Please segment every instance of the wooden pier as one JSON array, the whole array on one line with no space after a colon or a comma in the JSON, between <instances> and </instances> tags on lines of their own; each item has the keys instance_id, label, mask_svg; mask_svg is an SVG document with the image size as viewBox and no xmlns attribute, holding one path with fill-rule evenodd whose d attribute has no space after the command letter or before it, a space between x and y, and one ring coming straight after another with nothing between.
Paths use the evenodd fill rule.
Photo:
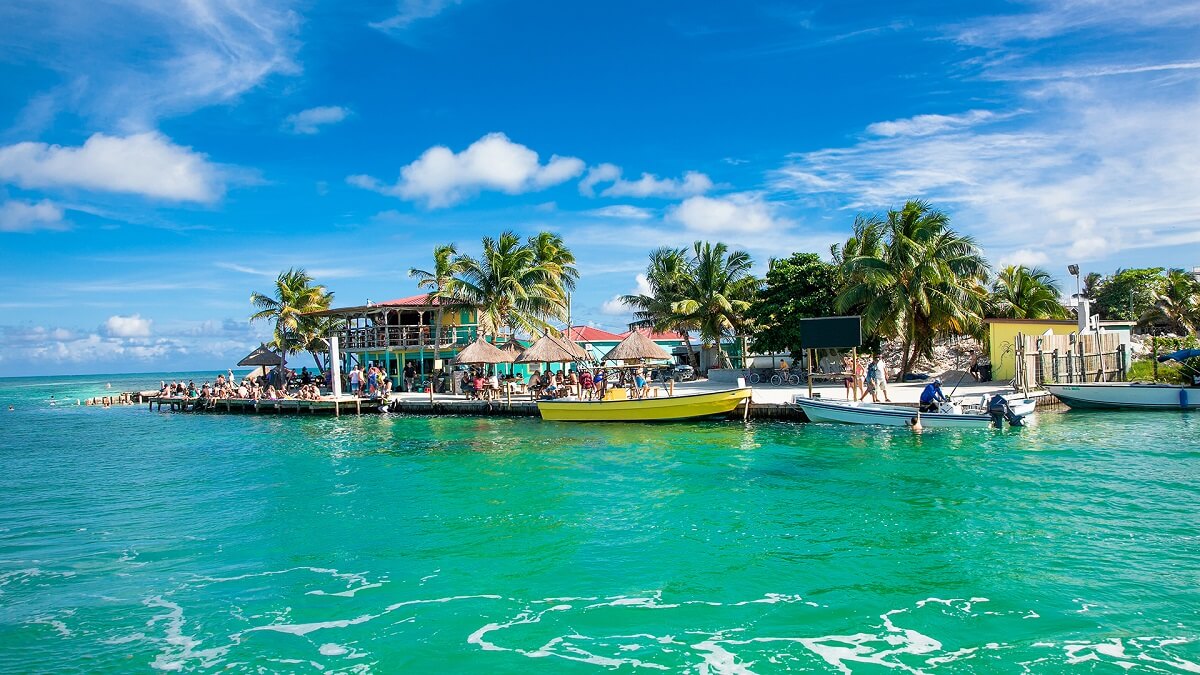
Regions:
<instances>
[{"instance_id":1,"label":"wooden pier","mask_svg":"<svg viewBox=\"0 0 1200 675\"><path fill-rule=\"evenodd\" d=\"M376 399L345 397L337 401L327 399L318 401L291 399L278 400L228 399L209 399L155 396L147 399L151 410L164 410L179 412L289 415L310 415L377 414L384 411L396 414L431 416L453 415L458 416L539 417L537 402L528 400L493 401L438 399L433 400L408 398L393 399L385 405ZM776 403L751 403L748 415L749 419L793 421L806 421L803 412L793 405ZM741 418L745 412L740 406L729 417Z\"/></svg>"},{"instance_id":2,"label":"wooden pier","mask_svg":"<svg viewBox=\"0 0 1200 675\"><path fill-rule=\"evenodd\" d=\"M272 400L264 399L208 399L152 396L142 398L149 403L150 409L184 412L203 412L229 414L306 415L352 415L388 413L423 416L445 416L540 417L537 403L525 397L508 401L502 399L476 400L439 396L435 398L408 396L395 397L385 403L377 399L344 396L337 400L327 398L317 401L293 399ZM802 409L789 403L773 402L750 403L748 412L741 405L730 414L730 418L763 420L807 422ZM1038 410L1062 408L1056 399L1044 392L1030 392L1030 397L1036 398ZM910 406L916 411L917 403L895 402L891 405Z\"/></svg>"},{"instance_id":3,"label":"wooden pier","mask_svg":"<svg viewBox=\"0 0 1200 675\"><path fill-rule=\"evenodd\" d=\"M279 400L230 398L222 399L211 399L180 397L167 397L155 396L148 399L150 409L162 410L165 405L169 411L188 412L205 412L259 414L331 414L335 416L350 414L376 413L381 412L382 407L379 401L346 396L336 400L332 399L315 400L283 399Z\"/></svg>"}]
</instances>

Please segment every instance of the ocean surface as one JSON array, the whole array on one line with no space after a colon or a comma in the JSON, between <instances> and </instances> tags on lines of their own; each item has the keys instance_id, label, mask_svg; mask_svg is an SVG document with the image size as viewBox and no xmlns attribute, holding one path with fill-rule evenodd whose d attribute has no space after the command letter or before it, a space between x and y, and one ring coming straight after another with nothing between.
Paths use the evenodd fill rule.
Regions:
<instances>
[{"instance_id":1,"label":"ocean surface","mask_svg":"<svg viewBox=\"0 0 1200 675\"><path fill-rule=\"evenodd\" d=\"M167 375L0 379L0 672L119 673L145 671L390 673L395 672L781 672L1200 672L1200 413L1043 413L1035 427L1000 431L908 431L764 422L649 425L570 425L535 420L380 416L341 419L150 412L144 406L105 408L74 406L74 399L155 385Z\"/></svg>"}]
</instances>

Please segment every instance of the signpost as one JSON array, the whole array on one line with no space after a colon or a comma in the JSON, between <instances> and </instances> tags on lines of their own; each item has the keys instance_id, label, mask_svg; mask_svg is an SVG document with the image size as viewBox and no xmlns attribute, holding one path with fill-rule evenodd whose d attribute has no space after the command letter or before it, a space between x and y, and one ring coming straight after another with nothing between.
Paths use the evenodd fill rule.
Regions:
<instances>
[{"instance_id":1,"label":"signpost","mask_svg":"<svg viewBox=\"0 0 1200 675\"><path fill-rule=\"evenodd\" d=\"M857 349L862 343L861 316L843 316L839 317L800 318L801 334L801 349L805 350L808 364L808 397L813 398L813 349L852 349L853 368L857 368ZM853 370L850 377L855 377Z\"/></svg>"}]
</instances>

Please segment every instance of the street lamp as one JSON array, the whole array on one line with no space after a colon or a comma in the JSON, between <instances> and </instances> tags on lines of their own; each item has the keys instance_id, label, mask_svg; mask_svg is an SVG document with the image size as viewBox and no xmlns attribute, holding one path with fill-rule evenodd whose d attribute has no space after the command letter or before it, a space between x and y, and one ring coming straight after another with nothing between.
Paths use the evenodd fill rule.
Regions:
<instances>
[{"instance_id":1,"label":"street lamp","mask_svg":"<svg viewBox=\"0 0 1200 675\"><path fill-rule=\"evenodd\" d=\"M1081 292L1079 272L1080 274L1080 269L1078 264L1069 264L1068 267L1069 274L1073 275L1076 279L1077 285L1077 291L1075 295L1075 303L1077 309L1079 305Z\"/></svg>"}]
</instances>

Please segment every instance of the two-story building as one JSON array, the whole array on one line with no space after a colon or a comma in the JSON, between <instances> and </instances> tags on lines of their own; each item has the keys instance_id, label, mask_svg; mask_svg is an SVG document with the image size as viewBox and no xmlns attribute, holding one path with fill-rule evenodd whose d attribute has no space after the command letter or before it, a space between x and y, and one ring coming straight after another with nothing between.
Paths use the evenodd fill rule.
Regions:
<instances>
[{"instance_id":1,"label":"two-story building","mask_svg":"<svg viewBox=\"0 0 1200 675\"><path fill-rule=\"evenodd\" d=\"M427 293L361 306L336 308L317 312L312 315L341 319L343 325L337 332L345 369L356 363L365 367L374 362L391 374L393 381L398 382L405 363L411 362L422 376L435 370L435 356L446 362L475 340L478 334L477 312L471 307L441 303L438 299L431 300ZM437 314L442 309L441 332L437 331Z\"/></svg>"}]
</instances>

